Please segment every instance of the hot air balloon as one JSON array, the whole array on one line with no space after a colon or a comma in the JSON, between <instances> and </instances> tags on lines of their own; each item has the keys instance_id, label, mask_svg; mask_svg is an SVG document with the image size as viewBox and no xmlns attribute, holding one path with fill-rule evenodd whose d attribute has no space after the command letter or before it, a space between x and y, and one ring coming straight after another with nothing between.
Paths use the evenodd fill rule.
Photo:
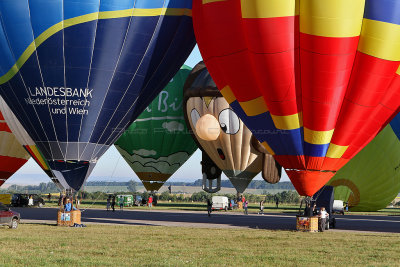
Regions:
<instances>
[{"instance_id":1,"label":"hot air balloon","mask_svg":"<svg viewBox=\"0 0 400 267\"><path fill-rule=\"evenodd\" d=\"M115 145L118 150L129 165L138 176L148 191L157 191L190 157L198 148L188 131L184 120L182 107L183 89L184 82L192 69L184 65L164 89L122 135L117 141Z\"/></svg>"},{"instance_id":2,"label":"hot air balloon","mask_svg":"<svg viewBox=\"0 0 400 267\"><path fill-rule=\"evenodd\" d=\"M351 211L375 211L384 208L396 197L400 190L400 115L397 115L387 127L381 132L360 152L347 164L341 169L336 174L327 184L335 186L335 198L347 202Z\"/></svg>"},{"instance_id":3,"label":"hot air balloon","mask_svg":"<svg viewBox=\"0 0 400 267\"><path fill-rule=\"evenodd\" d=\"M253 178L262 170L262 175L265 180L272 183L276 183L280 180L281 168L275 161L253 136L249 130L230 107L217 88L206 68L203 62L199 62L189 76L185 85L184 94L184 106L186 122L199 146L203 152L203 161L209 157L225 174L230 180L238 193L243 193ZM210 177L207 174L203 176L203 189L206 188L207 180L212 180L216 177Z\"/></svg>"},{"instance_id":4,"label":"hot air balloon","mask_svg":"<svg viewBox=\"0 0 400 267\"><path fill-rule=\"evenodd\" d=\"M400 102L400 6L396 0L328 0L324 1L314 0L305 1L285 0L221 1L193 0L194 29L199 48L209 72L229 104L256 137L284 168L298 192L305 196L311 196L334 176L336 172L374 138L398 109Z\"/></svg>"},{"instance_id":5,"label":"hot air balloon","mask_svg":"<svg viewBox=\"0 0 400 267\"><path fill-rule=\"evenodd\" d=\"M0 187L9 178L21 167L26 163L29 158L29 155L24 149L18 141L15 136L11 131L4 119L3 115L0 111Z\"/></svg>"},{"instance_id":6,"label":"hot air balloon","mask_svg":"<svg viewBox=\"0 0 400 267\"><path fill-rule=\"evenodd\" d=\"M24 0L20 1L4 0L0 2L1 25L0 30L0 94L33 141L38 151L44 158L55 177L60 181L65 181L65 189L79 190L100 157L114 143L127 127L147 106L177 72L195 45L191 15L191 0Z\"/></svg>"}]
</instances>

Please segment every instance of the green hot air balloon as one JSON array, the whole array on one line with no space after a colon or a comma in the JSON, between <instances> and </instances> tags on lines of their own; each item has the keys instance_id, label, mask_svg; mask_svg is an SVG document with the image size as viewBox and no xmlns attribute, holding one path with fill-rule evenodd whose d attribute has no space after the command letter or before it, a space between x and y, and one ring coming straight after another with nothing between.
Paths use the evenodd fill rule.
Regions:
<instances>
[{"instance_id":1,"label":"green hot air balloon","mask_svg":"<svg viewBox=\"0 0 400 267\"><path fill-rule=\"evenodd\" d=\"M115 145L118 150L143 183L145 187L148 191L155 191L159 190L169 177L181 167L198 148L187 129L182 109L183 87L187 77L192 69L184 65L177 74L145 110L118 140Z\"/></svg>"},{"instance_id":2,"label":"green hot air balloon","mask_svg":"<svg viewBox=\"0 0 400 267\"><path fill-rule=\"evenodd\" d=\"M397 195L400 189L400 115L398 115L386 128L357 155L336 174L328 184L335 187L335 198L349 203L349 207L351 211L375 211L386 207Z\"/></svg>"}]
</instances>

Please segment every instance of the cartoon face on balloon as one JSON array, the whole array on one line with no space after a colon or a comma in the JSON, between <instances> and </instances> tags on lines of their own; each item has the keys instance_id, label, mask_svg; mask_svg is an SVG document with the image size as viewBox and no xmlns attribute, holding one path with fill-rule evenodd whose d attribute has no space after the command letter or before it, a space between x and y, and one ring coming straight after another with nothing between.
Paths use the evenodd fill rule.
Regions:
<instances>
[{"instance_id":1,"label":"cartoon face on balloon","mask_svg":"<svg viewBox=\"0 0 400 267\"><path fill-rule=\"evenodd\" d=\"M264 154L258 147L253 145L255 139L250 130L246 127L219 92L212 80L203 64L199 63L192 73L185 85L185 98L184 103L187 123L200 147L225 174L229 177L233 184L239 192L243 192L252 178L260 172L267 161L273 161L272 156ZM277 169L273 163L275 171L273 175L270 173L263 173L264 178L270 182L275 182L279 181L279 177ZM202 66L199 72L198 67Z\"/></svg>"},{"instance_id":2,"label":"cartoon face on balloon","mask_svg":"<svg viewBox=\"0 0 400 267\"><path fill-rule=\"evenodd\" d=\"M241 171L259 173L261 166L261 159L256 151L249 145L252 134L229 106L224 97L193 97L188 99L187 106L187 112L190 112L189 118L190 126L197 140L216 164L224 171L231 170L235 175ZM250 163L242 161L241 153L243 153L243 159L247 158ZM248 147L243 148L243 142L248 142Z\"/></svg>"}]
</instances>

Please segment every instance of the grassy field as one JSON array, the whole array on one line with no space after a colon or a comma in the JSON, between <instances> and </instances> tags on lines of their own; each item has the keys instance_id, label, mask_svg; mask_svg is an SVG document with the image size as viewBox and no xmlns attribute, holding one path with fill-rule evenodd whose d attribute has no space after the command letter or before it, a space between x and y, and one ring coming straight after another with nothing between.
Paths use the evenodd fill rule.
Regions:
<instances>
[{"instance_id":1,"label":"grassy field","mask_svg":"<svg viewBox=\"0 0 400 267\"><path fill-rule=\"evenodd\" d=\"M400 264L398 256L400 248L400 234L374 234L341 232L305 233L286 231L207 229L199 229L167 227L120 226L90 225L86 228L65 228L47 225L22 224L18 230L10 230L0 227L0 266L163 266L265 266L269 265L294 266L314 266L323 264L327 266L395 266Z\"/></svg>"}]
</instances>

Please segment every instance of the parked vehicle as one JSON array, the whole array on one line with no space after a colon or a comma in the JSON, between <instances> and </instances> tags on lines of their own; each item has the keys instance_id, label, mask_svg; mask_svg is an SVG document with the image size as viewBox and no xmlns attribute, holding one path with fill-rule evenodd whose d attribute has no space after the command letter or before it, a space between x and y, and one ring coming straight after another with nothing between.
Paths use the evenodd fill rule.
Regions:
<instances>
[{"instance_id":1,"label":"parked vehicle","mask_svg":"<svg viewBox=\"0 0 400 267\"><path fill-rule=\"evenodd\" d=\"M134 198L134 205L139 206L143 205L142 204L142 196L140 195L135 195Z\"/></svg>"},{"instance_id":2,"label":"parked vehicle","mask_svg":"<svg viewBox=\"0 0 400 267\"><path fill-rule=\"evenodd\" d=\"M133 206L133 195L117 195L117 199L116 202L119 203L120 203L120 200L123 199L123 204L124 202L123 206L125 207L129 207Z\"/></svg>"},{"instance_id":3,"label":"parked vehicle","mask_svg":"<svg viewBox=\"0 0 400 267\"><path fill-rule=\"evenodd\" d=\"M20 221L20 214L16 212L12 211L2 203L0 203L0 225L6 225L10 227L8 228L15 229L17 228Z\"/></svg>"},{"instance_id":4,"label":"parked vehicle","mask_svg":"<svg viewBox=\"0 0 400 267\"><path fill-rule=\"evenodd\" d=\"M333 213L340 214L344 215L344 202L341 200L334 200L333 205Z\"/></svg>"},{"instance_id":5,"label":"parked vehicle","mask_svg":"<svg viewBox=\"0 0 400 267\"><path fill-rule=\"evenodd\" d=\"M336 221L335 217L333 213L334 193L334 190L332 186L325 186L319 190L316 194L314 194L313 198L315 201L317 208L317 212L318 214L321 207L325 207L326 210L329 215L326 221L326 230L329 230L329 228L335 228L336 226Z\"/></svg>"},{"instance_id":6,"label":"parked vehicle","mask_svg":"<svg viewBox=\"0 0 400 267\"><path fill-rule=\"evenodd\" d=\"M40 195L34 194L13 194L11 202L11 206L16 207L24 207L29 206L29 200L30 196L32 197L33 201L32 206L42 207L45 203L44 199L39 196Z\"/></svg>"},{"instance_id":7,"label":"parked vehicle","mask_svg":"<svg viewBox=\"0 0 400 267\"><path fill-rule=\"evenodd\" d=\"M12 194L0 194L0 202L3 203L3 204L8 206L11 205Z\"/></svg>"},{"instance_id":8,"label":"parked vehicle","mask_svg":"<svg viewBox=\"0 0 400 267\"><path fill-rule=\"evenodd\" d=\"M215 210L223 210L227 211L229 206L229 202L228 197L224 196L213 196L212 199L212 209Z\"/></svg>"}]
</instances>

